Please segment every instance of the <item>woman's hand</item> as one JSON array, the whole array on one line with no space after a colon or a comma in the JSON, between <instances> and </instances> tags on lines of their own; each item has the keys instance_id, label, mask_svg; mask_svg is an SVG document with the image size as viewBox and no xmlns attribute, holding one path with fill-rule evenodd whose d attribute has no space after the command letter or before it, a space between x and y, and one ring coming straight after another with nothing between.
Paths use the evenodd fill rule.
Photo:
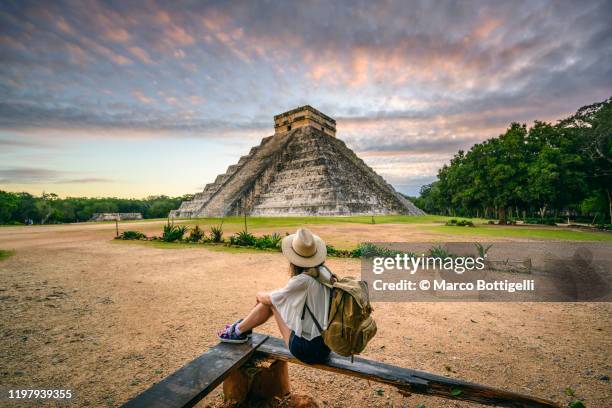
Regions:
<instances>
[{"instance_id":1,"label":"woman's hand","mask_svg":"<svg viewBox=\"0 0 612 408\"><path fill-rule=\"evenodd\" d=\"M257 302L261 303L265 305L271 306L271 301L269 293L265 292L258 292L256 296Z\"/></svg>"}]
</instances>

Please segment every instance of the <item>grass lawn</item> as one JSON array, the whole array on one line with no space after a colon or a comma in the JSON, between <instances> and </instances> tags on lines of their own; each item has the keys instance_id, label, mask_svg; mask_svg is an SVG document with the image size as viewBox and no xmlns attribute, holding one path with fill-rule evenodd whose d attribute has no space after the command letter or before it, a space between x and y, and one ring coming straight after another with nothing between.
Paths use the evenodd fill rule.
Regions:
<instances>
[{"instance_id":1,"label":"grass lawn","mask_svg":"<svg viewBox=\"0 0 612 408\"><path fill-rule=\"evenodd\" d=\"M0 249L0 261L4 260L10 257L10 256L14 255L14 251L10 250L4 250Z\"/></svg>"},{"instance_id":2,"label":"grass lawn","mask_svg":"<svg viewBox=\"0 0 612 408\"><path fill-rule=\"evenodd\" d=\"M372 224L372 216L304 216L300 217L247 217L247 224L249 228L284 227L290 227L304 225L339 224ZM444 223L449 220L457 217L450 217L433 215L417 216L393 215L386 216L374 216L374 224L398 224L405 223L409 224L432 223ZM223 223L223 226L235 226L242 228L244 224L244 216L231 216L222 218L196 218L185 220L177 218L176 222L184 222L192 224L207 225L218 225ZM488 220L480 219L460 218L463 219L469 219L476 223L483 223Z\"/></svg>"},{"instance_id":3,"label":"grass lawn","mask_svg":"<svg viewBox=\"0 0 612 408\"><path fill-rule=\"evenodd\" d=\"M426 226L427 231L436 233L463 236L468 239L492 237L501 238L517 238L547 240L582 241L595 241L612 242L612 233L569 229L563 227L515 226L479 225L474 228L439 225L437 226Z\"/></svg>"}]
</instances>

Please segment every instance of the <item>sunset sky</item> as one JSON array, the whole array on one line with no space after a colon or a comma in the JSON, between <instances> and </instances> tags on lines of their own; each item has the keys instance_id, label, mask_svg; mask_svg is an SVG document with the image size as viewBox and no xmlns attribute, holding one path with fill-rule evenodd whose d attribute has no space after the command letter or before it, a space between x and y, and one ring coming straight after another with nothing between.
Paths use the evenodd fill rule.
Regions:
<instances>
[{"instance_id":1,"label":"sunset sky","mask_svg":"<svg viewBox=\"0 0 612 408\"><path fill-rule=\"evenodd\" d=\"M400 191L415 195L421 186L434 180L437 170L458 150L499 134L513 121L530 123L535 119L554 121L587 104L612 97L612 1L470 1L452 2L298 1L167 2L143 1L109 2L36 2L3 0L0 4L0 190L57 193L62 196L98 196L143 197L156 194L180 195L199 191L264 137L273 134L273 115L307 103L337 119L338 137Z\"/></svg>"}]
</instances>

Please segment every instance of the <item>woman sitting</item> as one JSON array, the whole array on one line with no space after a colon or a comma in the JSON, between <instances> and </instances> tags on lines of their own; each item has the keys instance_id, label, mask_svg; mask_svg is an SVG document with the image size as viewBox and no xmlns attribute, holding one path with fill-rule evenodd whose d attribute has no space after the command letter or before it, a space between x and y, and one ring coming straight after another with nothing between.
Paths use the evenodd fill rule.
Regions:
<instances>
[{"instance_id":1,"label":"woman sitting","mask_svg":"<svg viewBox=\"0 0 612 408\"><path fill-rule=\"evenodd\" d=\"M282 242L282 252L289 261L290 278L285 287L271 292L259 292L256 297L257 304L245 318L237 321L217 333L221 342L238 343L245 343L254 328L263 324L273 315L286 345L293 356L306 363L311 364L322 362L328 358L330 350L324 343L320 333L327 327L330 296L330 289L319 281L331 283L332 274L324 265L327 252L325 242L305 228L300 228L297 232L284 238Z\"/></svg>"}]
</instances>

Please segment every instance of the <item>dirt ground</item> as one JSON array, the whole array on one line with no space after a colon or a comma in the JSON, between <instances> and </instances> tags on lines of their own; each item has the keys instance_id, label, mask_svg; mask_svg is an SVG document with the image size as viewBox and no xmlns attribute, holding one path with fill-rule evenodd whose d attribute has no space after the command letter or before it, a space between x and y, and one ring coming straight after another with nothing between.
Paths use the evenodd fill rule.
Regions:
<instances>
[{"instance_id":1,"label":"dirt ground","mask_svg":"<svg viewBox=\"0 0 612 408\"><path fill-rule=\"evenodd\" d=\"M149 245L113 242L115 224L72 225L0 228L0 249L15 249L15 255L0 262L0 388L50 388L73 389L77 406L118 406L216 344L215 330L249 311L257 291L281 287L288 278L285 258L276 253L232 253L212 251L204 248L162 249ZM588 407L609 407L611 396L612 305L608 303L375 303L374 315L380 331L368 347L364 357L556 400L564 406L573 398L581 398ZM477 405L417 395L403 396L391 387L291 364L292 391L312 396L323 406L339 407L388 406L465 407ZM313 226L313 230L335 245L362 240L446 240L453 237L432 237L420 232L419 225L334 225ZM331 258L327 264L339 275L359 275L359 261ZM222 405L221 386L197 406ZM160 223L131 224L130 228L147 232L161 230ZM259 330L265 333L280 336L271 321ZM568 386L577 397L566 396Z\"/></svg>"}]
</instances>

